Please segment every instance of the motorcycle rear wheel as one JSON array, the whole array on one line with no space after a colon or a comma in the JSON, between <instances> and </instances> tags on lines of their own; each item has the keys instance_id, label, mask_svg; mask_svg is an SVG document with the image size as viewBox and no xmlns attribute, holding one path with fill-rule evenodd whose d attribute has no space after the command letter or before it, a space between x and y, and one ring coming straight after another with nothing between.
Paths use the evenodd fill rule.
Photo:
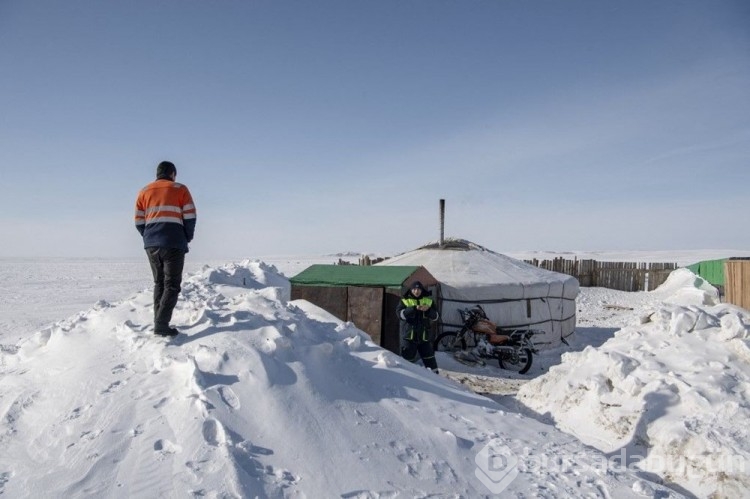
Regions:
<instances>
[{"instance_id":1,"label":"motorcycle rear wheel","mask_svg":"<svg viewBox=\"0 0 750 499\"><path fill-rule=\"evenodd\" d=\"M439 335L435 340L433 344L434 351L453 352L460 350L466 350L466 341L462 338L458 343L456 342L457 332L446 332Z\"/></svg>"},{"instance_id":2,"label":"motorcycle rear wheel","mask_svg":"<svg viewBox=\"0 0 750 499\"><path fill-rule=\"evenodd\" d=\"M533 357L532 351L527 348L519 349L518 357L503 353L498 356L498 361L500 368L516 372L520 374L525 374L531 368Z\"/></svg>"}]
</instances>

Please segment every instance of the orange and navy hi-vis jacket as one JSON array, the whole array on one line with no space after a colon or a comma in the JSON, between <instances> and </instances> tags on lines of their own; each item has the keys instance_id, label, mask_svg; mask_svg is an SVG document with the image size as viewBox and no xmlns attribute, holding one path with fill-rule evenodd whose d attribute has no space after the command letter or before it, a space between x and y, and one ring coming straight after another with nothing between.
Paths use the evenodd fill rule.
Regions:
<instances>
[{"instance_id":1,"label":"orange and navy hi-vis jacket","mask_svg":"<svg viewBox=\"0 0 750 499\"><path fill-rule=\"evenodd\" d=\"M135 208L135 224L137 229L143 237L145 248L154 247L182 249L187 252L189 243L193 238L196 222L196 209L190 193L187 187L168 179L158 179L142 189L138 195Z\"/></svg>"}]
</instances>

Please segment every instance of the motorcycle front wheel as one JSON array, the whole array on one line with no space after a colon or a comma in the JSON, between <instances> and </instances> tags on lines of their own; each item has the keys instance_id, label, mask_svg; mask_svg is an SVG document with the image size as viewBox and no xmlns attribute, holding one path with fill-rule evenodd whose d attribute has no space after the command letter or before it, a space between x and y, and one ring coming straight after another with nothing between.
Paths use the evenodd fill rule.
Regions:
<instances>
[{"instance_id":1,"label":"motorcycle front wheel","mask_svg":"<svg viewBox=\"0 0 750 499\"><path fill-rule=\"evenodd\" d=\"M502 352L498 357L498 361L500 368L516 372L520 374L525 374L530 368L532 364L532 352L529 348L518 349L517 353L512 353Z\"/></svg>"},{"instance_id":2,"label":"motorcycle front wheel","mask_svg":"<svg viewBox=\"0 0 750 499\"><path fill-rule=\"evenodd\" d=\"M457 341L457 332L446 332L439 335L435 340L433 344L434 351L453 352L460 350L465 350L467 346L466 342L462 337L460 341Z\"/></svg>"}]
</instances>

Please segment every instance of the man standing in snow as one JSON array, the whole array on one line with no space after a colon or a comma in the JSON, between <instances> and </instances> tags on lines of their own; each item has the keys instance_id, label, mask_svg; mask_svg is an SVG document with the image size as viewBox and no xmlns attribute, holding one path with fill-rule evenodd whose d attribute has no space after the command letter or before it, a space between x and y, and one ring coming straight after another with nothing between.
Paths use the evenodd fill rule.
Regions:
<instances>
[{"instance_id":1,"label":"man standing in snow","mask_svg":"<svg viewBox=\"0 0 750 499\"><path fill-rule=\"evenodd\" d=\"M401 356L411 362L416 362L418 352L425 367L430 368L433 372L438 373L438 368L430 337L430 322L437 320L439 316L430 292L426 289L420 281L415 281L404 294L397 308L397 313L400 320L401 338Z\"/></svg>"},{"instance_id":2,"label":"man standing in snow","mask_svg":"<svg viewBox=\"0 0 750 499\"><path fill-rule=\"evenodd\" d=\"M176 336L180 332L169 324L180 292L185 255L189 251L188 244L193 238L196 222L196 209L190 193L187 187L175 182L176 168L172 162L162 161L157 168L155 181L150 183L139 192L135 208L135 226L142 236L154 279L154 334L162 336Z\"/></svg>"}]
</instances>

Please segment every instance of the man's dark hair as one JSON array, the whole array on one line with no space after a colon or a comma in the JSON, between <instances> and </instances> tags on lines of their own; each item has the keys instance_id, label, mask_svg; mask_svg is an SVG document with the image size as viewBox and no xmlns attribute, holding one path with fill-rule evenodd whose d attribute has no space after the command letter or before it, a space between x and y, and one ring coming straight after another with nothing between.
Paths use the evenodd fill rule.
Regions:
<instances>
[{"instance_id":1,"label":"man's dark hair","mask_svg":"<svg viewBox=\"0 0 750 499\"><path fill-rule=\"evenodd\" d=\"M157 167L156 175L157 179L171 179L171 176L176 173L176 169L175 165L171 162L167 161L161 161Z\"/></svg>"}]
</instances>

